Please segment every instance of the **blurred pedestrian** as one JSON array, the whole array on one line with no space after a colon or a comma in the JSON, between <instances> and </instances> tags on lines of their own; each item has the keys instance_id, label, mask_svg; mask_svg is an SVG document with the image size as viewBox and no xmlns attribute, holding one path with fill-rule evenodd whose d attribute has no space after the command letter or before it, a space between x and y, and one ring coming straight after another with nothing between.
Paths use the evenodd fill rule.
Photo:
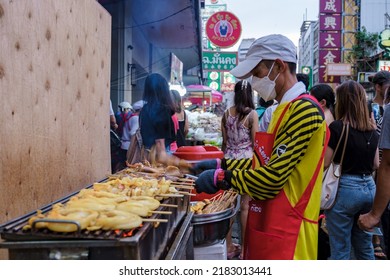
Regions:
<instances>
[{"instance_id":1,"label":"blurred pedestrian","mask_svg":"<svg viewBox=\"0 0 390 280\"><path fill-rule=\"evenodd\" d=\"M378 72L374 75L369 77L369 81L371 81L373 85L375 90L375 94L372 100L368 102L368 107L370 114L374 112L373 108L375 108L376 107L372 104L377 104L377 108L376 112L372 116L376 122L378 133L380 133L380 129L382 121L384 101L384 96L387 89L390 85L390 72L383 70Z\"/></svg>"},{"instance_id":2,"label":"blurred pedestrian","mask_svg":"<svg viewBox=\"0 0 390 280\"><path fill-rule=\"evenodd\" d=\"M311 90L309 89L310 83L310 79L308 74L300 73L296 74L298 82L302 82L305 86L306 90L307 91Z\"/></svg>"},{"instance_id":3,"label":"blurred pedestrian","mask_svg":"<svg viewBox=\"0 0 390 280\"><path fill-rule=\"evenodd\" d=\"M113 110L112 103L110 99L110 125L111 129L115 131L116 130L118 126L116 121L115 114Z\"/></svg>"},{"instance_id":4,"label":"blurred pedestrian","mask_svg":"<svg viewBox=\"0 0 390 280\"><path fill-rule=\"evenodd\" d=\"M382 157L377 174L377 181L376 192L372 209L367 213L360 216L358 222L360 227L364 230L372 230L374 226L379 226L379 223L382 222L382 226L390 224L390 217L387 213L389 212L390 188L390 117L390 106L388 98L385 98L385 103L381 134L378 147L382 150ZM389 246L390 242L388 234L384 234L384 240L386 245L387 243L386 252L388 257L390 254Z\"/></svg>"},{"instance_id":5,"label":"blurred pedestrian","mask_svg":"<svg viewBox=\"0 0 390 280\"><path fill-rule=\"evenodd\" d=\"M123 101L118 106L120 111L116 115L116 119L118 124L117 133L121 140L121 149L119 153L119 157L118 162L115 167L115 172L124 169L126 166L126 159L127 159L126 155L130 144L131 138L131 130L130 121L133 116L133 109L129 102Z\"/></svg>"},{"instance_id":6,"label":"blurred pedestrian","mask_svg":"<svg viewBox=\"0 0 390 280\"><path fill-rule=\"evenodd\" d=\"M332 88L327 84L317 84L310 89L310 94L315 97L321 106L325 116L325 120L328 126L334 121L335 117L334 113L335 99L335 94ZM319 228L318 245L318 260L327 260L330 256L330 250L329 237L328 232L326 228L326 218L324 214L323 216L323 211L320 211L320 217L322 217Z\"/></svg>"},{"instance_id":7,"label":"blurred pedestrian","mask_svg":"<svg viewBox=\"0 0 390 280\"><path fill-rule=\"evenodd\" d=\"M374 75L369 77L369 79L372 83L375 90L375 94L372 100L368 101L368 107L370 114L371 118L374 122L376 126L376 131L381 135L382 120L383 122L384 106L385 93L390 85L390 72L382 70L378 72ZM387 241L389 239L390 225L387 218L390 214L390 210L386 209L383 214L384 217L381 226L383 228L383 232L384 246L388 247L389 245ZM381 237L377 235L373 236L374 253L377 259L387 259L386 255L383 251L381 243ZM381 162L382 154L382 149L379 149L379 159ZM377 180L376 173L374 173L375 180Z\"/></svg>"},{"instance_id":8,"label":"blurred pedestrian","mask_svg":"<svg viewBox=\"0 0 390 280\"><path fill-rule=\"evenodd\" d=\"M327 84L318 84L314 86L310 89L310 94L316 98L320 104L322 109L323 109L325 116L325 120L328 125L330 125L330 123L334 121L335 117L334 113L335 99L335 94L332 88Z\"/></svg>"},{"instance_id":9,"label":"blurred pedestrian","mask_svg":"<svg viewBox=\"0 0 390 280\"><path fill-rule=\"evenodd\" d=\"M116 130L118 127L113 109L111 99L110 102L110 145L111 165L111 173L115 173L116 169L116 165L118 164L120 160L121 146L121 141L119 136L117 135Z\"/></svg>"},{"instance_id":10,"label":"blurred pedestrian","mask_svg":"<svg viewBox=\"0 0 390 280\"><path fill-rule=\"evenodd\" d=\"M178 147L185 146L186 144L186 136L188 133L189 129L189 125L188 118L182 105L182 99L178 91L174 90L172 90L172 95L175 106L175 114L178 121L178 123L179 129L177 130L176 139L177 145Z\"/></svg>"},{"instance_id":11,"label":"blurred pedestrian","mask_svg":"<svg viewBox=\"0 0 390 280\"><path fill-rule=\"evenodd\" d=\"M139 115L142 108L144 104L144 102L143 100L139 100L132 104L133 112L132 116L130 119L130 135L133 136L136 132L139 127Z\"/></svg>"},{"instance_id":12,"label":"blurred pedestrian","mask_svg":"<svg viewBox=\"0 0 390 280\"><path fill-rule=\"evenodd\" d=\"M384 112L383 128L382 133L380 137L379 147L383 149L383 154L378 173L377 187L374 202L372 208L368 213L362 214L359 218L359 226L364 230L372 230L374 227L379 225L381 218L382 214L387 207L390 199L390 180L389 176L390 172L390 141L389 143L390 135L390 106L388 105ZM387 250L387 255L389 255L389 250Z\"/></svg>"}]
</instances>

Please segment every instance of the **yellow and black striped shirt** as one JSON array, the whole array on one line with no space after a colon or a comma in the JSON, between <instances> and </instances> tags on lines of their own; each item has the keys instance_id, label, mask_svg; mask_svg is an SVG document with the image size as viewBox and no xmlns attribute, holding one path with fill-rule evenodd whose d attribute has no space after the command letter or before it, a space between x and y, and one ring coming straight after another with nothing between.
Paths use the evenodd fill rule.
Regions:
<instances>
[{"instance_id":1,"label":"yellow and black striped shirt","mask_svg":"<svg viewBox=\"0 0 390 280\"><path fill-rule=\"evenodd\" d=\"M273 198L285 187L289 178L292 173L301 164L303 157L311 157L313 160L305 161L305 165L312 164L314 168L305 168L305 166L300 166L302 170L308 169L305 176L309 181L313 173L309 172L314 169L318 162L323 148L326 132L326 125L323 117L319 110L310 100L300 99L293 102L283 117L278 130L273 147L270 160L267 165L256 169L251 169L252 163L252 159L232 160L227 160L226 165L227 169L232 171L232 178L231 183L232 187L241 193L246 193L255 199L262 200ZM279 105L274 113L270 124L268 128L268 134L275 129L276 123L284 108L289 103L284 103ZM304 179L298 184L303 186L302 190L296 190L297 200L304 189ZM315 149L311 150L310 155L308 152L309 145L316 145ZM313 140L314 136L322 138L322 140ZM299 176L302 176L302 172L298 172Z\"/></svg>"}]
</instances>

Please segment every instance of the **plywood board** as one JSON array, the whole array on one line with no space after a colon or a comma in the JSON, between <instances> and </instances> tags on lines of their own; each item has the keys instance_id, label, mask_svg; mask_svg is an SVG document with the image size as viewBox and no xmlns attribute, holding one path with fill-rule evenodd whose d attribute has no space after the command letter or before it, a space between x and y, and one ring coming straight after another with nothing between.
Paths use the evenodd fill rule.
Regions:
<instances>
[{"instance_id":1,"label":"plywood board","mask_svg":"<svg viewBox=\"0 0 390 280\"><path fill-rule=\"evenodd\" d=\"M106 176L110 170L109 126L110 57L111 51L111 16L96 0L12 0L0 0L0 89L1 93L0 120L0 224L22 215L35 210Z\"/></svg>"}]
</instances>

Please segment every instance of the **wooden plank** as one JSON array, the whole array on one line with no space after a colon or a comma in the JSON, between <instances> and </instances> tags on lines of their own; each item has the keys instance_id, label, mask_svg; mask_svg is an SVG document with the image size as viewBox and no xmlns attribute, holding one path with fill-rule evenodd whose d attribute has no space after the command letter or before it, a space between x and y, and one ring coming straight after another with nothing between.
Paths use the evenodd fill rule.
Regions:
<instances>
[{"instance_id":1,"label":"wooden plank","mask_svg":"<svg viewBox=\"0 0 390 280\"><path fill-rule=\"evenodd\" d=\"M0 16L0 87L2 99L0 107L0 159L0 224L34 210L98 180L110 172L109 121L110 58L111 52L111 15L95 0L76 1L72 0L0 0L0 8L3 12Z\"/></svg>"}]
</instances>

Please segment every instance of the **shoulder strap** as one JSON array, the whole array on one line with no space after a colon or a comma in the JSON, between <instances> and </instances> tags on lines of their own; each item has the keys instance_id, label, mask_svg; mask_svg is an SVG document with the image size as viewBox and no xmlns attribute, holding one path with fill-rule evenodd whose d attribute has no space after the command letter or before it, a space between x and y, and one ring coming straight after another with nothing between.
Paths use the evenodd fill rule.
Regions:
<instances>
[{"instance_id":1,"label":"shoulder strap","mask_svg":"<svg viewBox=\"0 0 390 280\"><path fill-rule=\"evenodd\" d=\"M346 133L346 136L343 147L342 156L340 162L340 166L342 163L345 151L348 135L349 129L349 125L347 124L343 124L343 126L341 134L335 149L333 154L331 158L331 162L333 162L335 156L337 151L338 151L339 147L341 143L341 141L343 137L344 133ZM347 129L347 133L346 131Z\"/></svg>"},{"instance_id":2,"label":"shoulder strap","mask_svg":"<svg viewBox=\"0 0 390 280\"><path fill-rule=\"evenodd\" d=\"M255 110L258 115L258 117L259 121L260 121L265 112L266 108L264 107L257 107L259 108L255 108L257 109Z\"/></svg>"},{"instance_id":3,"label":"shoulder strap","mask_svg":"<svg viewBox=\"0 0 390 280\"><path fill-rule=\"evenodd\" d=\"M342 165L344 156L347 143L349 132L349 125L348 123L344 125L343 124L343 129L345 125L346 127L346 132L343 148L341 157L340 162L340 168Z\"/></svg>"},{"instance_id":4,"label":"shoulder strap","mask_svg":"<svg viewBox=\"0 0 390 280\"><path fill-rule=\"evenodd\" d=\"M289 108L291 106L292 102L289 102L285 107L283 110L283 111L279 117L275 127L274 129L274 133L277 133L278 129L283 118L285 114Z\"/></svg>"},{"instance_id":5,"label":"shoulder strap","mask_svg":"<svg viewBox=\"0 0 390 280\"><path fill-rule=\"evenodd\" d=\"M244 124L252 112L253 110L249 112L243 121Z\"/></svg>"}]
</instances>

